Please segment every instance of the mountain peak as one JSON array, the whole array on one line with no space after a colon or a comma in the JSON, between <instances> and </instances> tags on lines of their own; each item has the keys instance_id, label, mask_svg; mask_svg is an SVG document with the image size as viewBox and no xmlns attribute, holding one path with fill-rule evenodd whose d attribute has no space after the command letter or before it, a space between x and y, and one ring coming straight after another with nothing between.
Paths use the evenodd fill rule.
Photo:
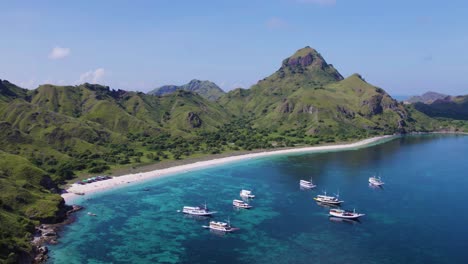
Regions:
<instances>
[{"instance_id":1,"label":"mountain peak","mask_svg":"<svg viewBox=\"0 0 468 264\"><path fill-rule=\"evenodd\" d=\"M312 65L319 66L326 65L326 63L323 57L314 49L308 46L304 48L300 49L294 53L291 57L288 58L283 61L283 66L297 67L298 66L307 67Z\"/></svg>"},{"instance_id":2,"label":"mountain peak","mask_svg":"<svg viewBox=\"0 0 468 264\"><path fill-rule=\"evenodd\" d=\"M306 75L310 78L319 80L324 83L343 80L343 76L330 64L328 64L318 51L308 46L298 50L291 56L282 61L282 65L278 72L280 78L284 78L287 75L293 75L297 74Z\"/></svg>"},{"instance_id":3,"label":"mountain peak","mask_svg":"<svg viewBox=\"0 0 468 264\"><path fill-rule=\"evenodd\" d=\"M357 73L355 73L351 75L350 78L357 78L365 82L366 82L364 78L363 78L361 74Z\"/></svg>"},{"instance_id":4,"label":"mountain peak","mask_svg":"<svg viewBox=\"0 0 468 264\"><path fill-rule=\"evenodd\" d=\"M295 52L290 58L290 59L292 58L305 57L309 55L309 54L311 55L320 56L320 54L314 49L309 46L307 46L305 47L300 49Z\"/></svg>"}]
</instances>

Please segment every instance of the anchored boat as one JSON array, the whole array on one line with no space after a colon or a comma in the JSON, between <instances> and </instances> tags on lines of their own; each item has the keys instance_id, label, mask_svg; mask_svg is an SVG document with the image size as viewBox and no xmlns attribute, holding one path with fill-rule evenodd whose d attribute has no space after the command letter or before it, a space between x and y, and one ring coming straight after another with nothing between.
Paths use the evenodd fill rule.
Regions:
<instances>
[{"instance_id":1,"label":"anchored boat","mask_svg":"<svg viewBox=\"0 0 468 264\"><path fill-rule=\"evenodd\" d=\"M228 232L232 232L237 230L240 228L235 228L230 225L230 221L228 220L227 224L226 222L210 221L209 226L204 226L202 227L207 228L215 231Z\"/></svg>"},{"instance_id":2,"label":"anchored boat","mask_svg":"<svg viewBox=\"0 0 468 264\"><path fill-rule=\"evenodd\" d=\"M335 196L327 196L327 194L328 193L324 192L324 195L317 195L316 197L312 198L318 202L326 204L339 205L345 201L339 200L339 194L338 194Z\"/></svg>"},{"instance_id":3,"label":"anchored boat","mask_svg":"<svg viewBox=\"0 0 468 264\"><path fill-rule=\"evenodd\" d=\"M351 211L348 211L340 209L330 209L329 213L330 215L330 216L342 218L347 219L356 219L360 217L366 215L364 214L356 213L354 209L351 213Z\"/></svg>"},{"instance_id":4,"label":"anchored boat","mask_svg":"<svg viewBox=\"0 0 468 264\"><path fill-rule=\"evenodd\" d=\"M300 180L300 187L303 188L307 189L311 189L316 187L317 186L313 184L312 179L311 177L310 181L302 180Z\"/></svg>"},{"instance_id":5,"label":"anchored boat","mask_svg":"<svg viewBox=\"0 0 468 264\"><path fill-rule=\"evenodd\" d=\"M240 195L240 197L244 198L251 199L255 198L255 194L254 196L250 190L241 190Z\"/></svg>"},{"instance_id":6,"label":"anchored boat","mask_svg":"<svg viewBox=\"0 0 468 264\"><path fill-rule=\"evenodd\" d=\"M234 200L233 201L233 206L238 207L236 208L241 208L248 209L252 208L252 206L245 202L241 200L236 200L238 199Z\"/></svg>"},{"instance_id":7,"label":"anchored boat","mask_svg":"<svg viewBox=\"0 0 468 264\"><path fill-rule=\"evenodd\" d=\"M216 211L210 211L205 203L204 207L198 207L184 206L182 212L186 214L201 216L209 216L216 213Z\"/></svg>"},{"instance_id":8,"label":"anchored boat","mask_svg":"<svg viewBox=\"0 0 468 264\"><path fill-rule=\"evenodd\" d=\"M369 183L375 186L380 186L384 185L384 183L379 176L378 178L374 176L369 178Z\"/></svg>"}]
</instances>

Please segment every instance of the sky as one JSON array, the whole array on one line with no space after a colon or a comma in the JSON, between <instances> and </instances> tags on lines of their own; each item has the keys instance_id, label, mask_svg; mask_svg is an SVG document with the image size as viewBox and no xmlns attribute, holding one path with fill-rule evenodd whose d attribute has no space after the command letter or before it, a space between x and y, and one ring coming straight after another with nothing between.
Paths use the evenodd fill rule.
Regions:
<instances>
[{"instance_id":1,"label":"sky","mask_svg":"<svg viewBox=\"0 0 468 264\"><path fill-rule=\"evenodd\" d=\"M41 84L74 85L86 82L108 85L112 88L146 92L164 84L184 84L192 79L211 80L227 91L239 87L247 88L276 71L283 60L305 46L313 47L344 76L359 73L369 82L384 89L392 95L412 95L431 90L449 94L468 94L468 1L414 0L377 1L373 0L272 0L192 1L164 0L142 1L14 1L0 0L0 77L23 87L32 89Z\"/></svg>"}]
</instances>

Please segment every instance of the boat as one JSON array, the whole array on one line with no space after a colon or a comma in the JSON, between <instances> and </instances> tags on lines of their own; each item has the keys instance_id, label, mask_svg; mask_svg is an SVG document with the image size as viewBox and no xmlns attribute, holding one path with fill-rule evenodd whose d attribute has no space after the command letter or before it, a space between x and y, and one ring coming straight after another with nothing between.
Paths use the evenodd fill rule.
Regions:
<instances>
[{"instance_id":1,"label":"boat","mask_svg":"<svg viewBox=\"0 0 468 264\"><path fill-rule=\"evenodd\" d=\"M326 204L338 205L344 202L345 201L339 200L339 195L333 196L327 196L327 194L328 193L324 192L324 195L318 195L312 199L314 199L314 200L321 203Z\"/></svg>"},{"instance_id":2,"label":"boat","mask_svg":"<svg viewBox=\"0 0 468 264\"><path fill-rule=\"evenodd\" d=\"M369 177L369 183L375 186L380 186L384 185L384 183L379 176L378 178L374 176L373 177Z\"/></svg>"},{"instance_id":3,"label":"boat","mask_svg":"<svg viewBox=\"0 0 468 264\"><path fill-rule=\"evenodd\" d=\"M252 206L245 202L244 201L235 199L234 201L233 199L233 206L238 207L236 208L241 208L248 209L252 208Z\"/></svg>"},{"instance_id":4,"label":"boat","mask_svg":"<svg viewBox=\"0 0 468 264\"><path fill-rule=\"evenodd\" d=\"M361 223L359 219L351 219L343 218L339 217L329 216L329 220L332 222L344 223L351 224L359 224Z\"/></svg>"},{"instance_id":5,"label":"boat","mask_svg":"<svg viewBox=\"0 0 468 264\"><path fill-rule=\"evenodd\" d=\"M86 213L90 216L97 216L97 214L90 212Z\"/></svg>"},{"instance_id":6,"label":"boat","mask_svg":"<svg viewBox=\"0 0 468 264\"><path fill-rule=\"evenodd\" d=\"M211 230L225 232L230 232L238 230L240 228L235 228L230 225L230 221L229 220L226 222L210 221L209 226L203 226L204 228L208 228Z\"/></svg>"},{"instance_id":7,"label":"boat","mask_svg":"<svg viewBox=\"0 0 468 264\"><path fill-rule=\"evenodd\" d=\"M210 211L207 207L206 202L205 205L202 207L198 207L184 206L182 212L186 214L192 215L203 216L209 216L216 213L216 211Z\"/></svg>"},{"instance_id":8,"label":"boat","mask_svg":"<svg viewBox=\"0 0 468 264\"><path fill-rule=\"evenodd\" d=\"M354 209L351 213L351 211L348 211L340 209L330 209L329 213L330 215L330 216L347 219L356 219L360 217L366 215L364 214L356 213Z\"/></svg>"},{"instance_id":9,"label":"boat","mask_svg":"<svg viewBox=\"0 0 468 264\"><path fill-rule=\"evenodd\" d=\"M255 198L255 194L254 196L250 190L241 190L240 195L240 197L245 198L251 199Z\"/></svg>"},{"instance_id":10,"label":"boat","mask_svg":"<svg viewBox=\"0 0 468 264\"><path fill-rule=\"evenodd\" d=\"M300 187L303 188L307 189L311 189L316 187L317 186L313 184L312 179L311 177L310 181L302 180L300 180Z\"/></svg>"}]
</instances>

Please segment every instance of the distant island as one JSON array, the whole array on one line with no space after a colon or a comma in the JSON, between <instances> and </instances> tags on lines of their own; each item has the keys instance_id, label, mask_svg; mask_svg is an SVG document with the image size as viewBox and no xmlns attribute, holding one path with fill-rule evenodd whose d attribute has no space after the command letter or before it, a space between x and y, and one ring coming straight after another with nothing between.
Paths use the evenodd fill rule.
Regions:
<instances>
[{"instance_id":1,"label":"distant island","mask_svg":"<svg viewBox=\"0 0 468 264\"><path fill-rule=\"evenodd\" d=\"M430 104L437 100L446 99L444 98L448 98L452 97L448 95L435 92L427 92L420 96L412 96L406 100L404 100L408 103L419 103Z\"/></svg>"},{"instance_id":2,"label":"distant island","mask_svg":"<svg viewBox=\"0 0 468 264\"><path fill-rule=\"evenodd\" d=\"M405 104L397 101L384 90L369 83L358 73L345 78L314 49L306 46L282 61L278 70L248 89L236 89L226 93L212 82L195 80L180 86L164 86L148 93L112 89L106 86L86 83L75 86L42 85L33 90L24 89L6 80L0 80L0 208L0 261L13 262L31 259L38 250L31 245L32 234L41 223L56 223L64 220L69 207L59 195L63 186L91 175L108 174L117 169L136 169L136 166L232 152L311 146L351 142L376 136L435 131L468 131L467 96L445 97L423 96L421 100L412 99Z\"/></svg>"},{"instance_id":3,"label":"distant island","mask_svg":"<svg viewBox=\"0 0 468 264\"><path fill-rule=\"evenodd\" d=\"M415 96L408 99L405 103L413 104L416 109L421 112L429 116L439 118L451 119L468 120L468 95L451 96L449 95L432 92L428 92L420 96Z\"/></svg>"}]
</instances>

